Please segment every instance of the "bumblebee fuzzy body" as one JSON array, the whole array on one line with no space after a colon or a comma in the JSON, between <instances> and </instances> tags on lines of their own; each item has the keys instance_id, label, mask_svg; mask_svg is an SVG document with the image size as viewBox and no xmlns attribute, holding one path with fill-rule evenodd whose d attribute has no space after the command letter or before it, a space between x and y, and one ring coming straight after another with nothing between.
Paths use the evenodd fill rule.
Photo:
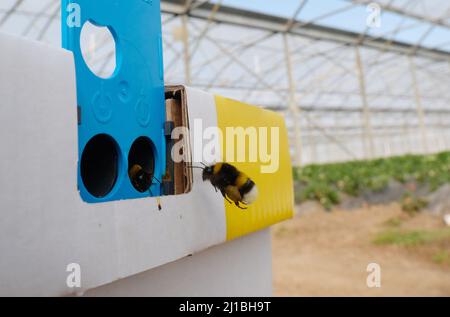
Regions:
<instances>
[{"instance_id":1,"label":"bumblebee fuzzy body","mask_svg":"<svg viewBox=\"0 0 450 317\"><path fill-rule=\"evenodd\" d=\"M129 170L129 176L134 187L140 192L145 192L152 184L152 174L149 173L144 170L141 165L135 164ZM157 198L158 205L158 209L161 210L162 209L161 205L160 198Z\"/></svg>"},{"instance_id":2,"label":"bumblebee fuzzy body","mask_svg":"<svg viewBox=\"0 0 450 317\"><path fill-rule=\"evenodd\" d=\"M133 185L137 190L141 192L145 192L147 189L149 184L151 184L152 180L152 176L151 174L146 172L140 165L136 164L130 168L129 172L129 176Z\"/></svg>"},{"instance_id":3,"label":"bumblebee fuzzy body","mask_svg":"<svg viewBox=\"0 0 450 317\"><path fill-rule=\"evenodd\" d=\"M257 198L258 192L256 184L246 175L230 164L226 163L217 163L217 164L210 166L204 168L202 177L204 181L209 180L216 190L220 190L225 199L227 199L230 203L234 202L239 208L244 209L240 204L249 205L253 203Z\"/></svg>"}]
</instances>

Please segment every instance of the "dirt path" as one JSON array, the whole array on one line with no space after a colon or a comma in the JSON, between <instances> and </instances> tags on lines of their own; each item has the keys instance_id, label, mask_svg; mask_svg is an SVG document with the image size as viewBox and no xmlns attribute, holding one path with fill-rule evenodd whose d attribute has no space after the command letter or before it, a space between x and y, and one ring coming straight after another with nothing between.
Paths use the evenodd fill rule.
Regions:
<instances>
[{"instance_id":1,"label":"dirt path","mask_svg":"<svg viewBox=\"0 0 450 317\"><path fill-rule=\"evenodd\" d=\"M375 235L386 228L386 220L404 216L397 204L386 207L374 207L352 212L340 211L329 213L319 212L303 216L277 226L273 230L273 248L274 292L276 296L437 296L450 296L450 267L434 263L428 258L410 249L400 246L377 246L372 243ZM426 215L420 215L406 221L404 225L408 228L435 228L443 225L441 219ZM381 288L371 289L366 286L367 274L366 269L368 264L374 262L381 265Z\"/></svg>"}]
</instances>

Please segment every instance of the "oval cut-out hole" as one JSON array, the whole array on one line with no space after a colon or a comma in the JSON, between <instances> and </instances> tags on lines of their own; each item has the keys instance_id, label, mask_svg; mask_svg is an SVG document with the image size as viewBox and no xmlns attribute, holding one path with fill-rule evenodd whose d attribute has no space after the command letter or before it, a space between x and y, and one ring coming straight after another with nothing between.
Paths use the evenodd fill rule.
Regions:
<instances>
[{"instance_id":1,"label":"oval cut-out hole","mask_svg":"<svg viewBox=\"0 0 450 317\"><path fill-rule=\"evenodd\" d=\"M133 144L130 150L128 158L128 172L130 180L134 188L138 191L142 193L148 191L151 186L153 182L154 171L155 167L155 155L153 145L150 139L146 137L139 137Z\"/></svg>"},{"instance_id":2,"label":"oval cut-out hole","mask_svg":"<svg viewBox=\"0 0 450 317\"><path fill-rule=\"evenodd\" d=\"M89 193L96 198L103 198L111 192L115 185L118 177L119 161L119 154L118 145L112 137L104 134L101 134L94 137L88 142L83 151L80 164L80 171L83 183Z\"/></svg>"},{"instance_id":3,"label":"oval cut-out hole","mask_svg":"<svg viewBox=\"0 0 450 317\"><path fill-rule=\"evenodd\" d=\"M112 33L107 27L99 27L88 21L83 26L80 38L80 46L84 61L93 74L101 78L108 78L113 75L117 66L116 47L116 43Z\"/></svg>"}]
</instances>

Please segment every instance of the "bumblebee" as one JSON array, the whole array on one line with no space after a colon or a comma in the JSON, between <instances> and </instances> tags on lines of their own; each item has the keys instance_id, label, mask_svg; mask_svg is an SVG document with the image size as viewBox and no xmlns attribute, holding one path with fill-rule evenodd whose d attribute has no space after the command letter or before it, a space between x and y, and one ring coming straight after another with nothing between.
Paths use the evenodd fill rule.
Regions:
<instances>
[{"instance_id":1,"label":"bumblebee","mask_svg":"<svg viewBox=\"0 0 450 317\"><path fill-rule=\"evenodd\" d=\"M151 173L146 172L143 168L143 167L138 164L135 164L129 169L128 173L133 186L140 192L144 193L148 190L150 192L151 196L153 196L151 192L150 186L152 185L153 181L152 182L153 177ZM162 211L162 208L160 198L157 198L158 209Z\"/></svg>"},{"instance_id":2,"label":"bumblebee","mask_svg":"<svg viewBox=\"0 0 450 317\"><path fill-rule=\"evenodd\" d=\"M211 166L204 166L202 176L203 181L210 181L217 193L218 189L224 198L230 203L234 203L239 209L248 209L245 206L252 204L257 199L258 193L257 186L248 176L241 172L235 167L227 163L218 163ZM245 207L241 206L242 203Z\"/></svg>"},{"instance_id":3,"label":"bumblebee","mask_svg":"<svg viewBox=\"0 0 450 317\"><path fill-rule=\"evenodd\" d=\"M133 186L140 192L144 193L152 182L152 175L144 170L142 166L135 164L129 170L129 176Z\"/></svg>"}]
</instances>

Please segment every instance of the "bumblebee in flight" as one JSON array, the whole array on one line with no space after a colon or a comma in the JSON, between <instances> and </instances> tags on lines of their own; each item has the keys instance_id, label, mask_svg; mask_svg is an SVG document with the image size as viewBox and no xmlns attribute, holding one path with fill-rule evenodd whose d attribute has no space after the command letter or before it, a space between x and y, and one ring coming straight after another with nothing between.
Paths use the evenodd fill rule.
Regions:
<instances>
[{"instance_id":1,"label":"bumblebee in flight","mask_svg":"<svg viewBox=\"0 0 450 317\"><path fill-rule=\"evenodd\" d=\"M216 191L220 190L221 193L226 200L230 203L234 203L239 209L248 209L245 206L252 204L257 199L258 191L256 184L246 175L230 164L226 163L218 163L211 166L204 166L202 175L203 181L210 181ZM242 203L245 207L241 206Z\"/></svg>"}]
</instances>

